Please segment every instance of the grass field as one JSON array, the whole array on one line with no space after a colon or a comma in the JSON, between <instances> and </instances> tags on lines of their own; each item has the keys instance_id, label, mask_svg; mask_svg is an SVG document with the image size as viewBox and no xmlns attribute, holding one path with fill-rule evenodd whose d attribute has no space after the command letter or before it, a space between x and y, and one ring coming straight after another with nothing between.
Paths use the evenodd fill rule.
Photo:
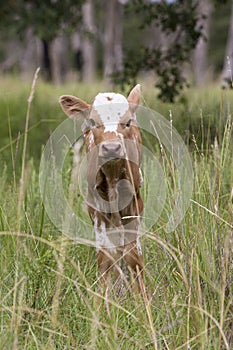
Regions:
<instances>
[{"instance_id":1,"label":"grass field","mask_svg":"<svg viewBox=\"0 0 233 350\"><path fill-rule=\"evenodd\" d=\"M165 231L165 214L163 213L152 229L143 236L143 248L145 264L145 281L148 297L148 302L133 294L122 303L116 298L109 298L109 314L104 307L100 308L96 301L98 296L97 271L94 248L78 244L64 237L49 220L40 197L39 184L39 164L41 152L50 134L65 117L57 104L58 96L65 93L74 94L88 101L103 87L70 84L58 89L37 80L34 97L31 104L27 102L31 91L31 84L4 77L1 82L0 109L0 163L1 167L0 180L0 276L0 349L168 349L172 350L185 349L220 350L233 348L233 264L232 260L233 242L233 141L231 112L233 104L233 92L222 91L214 85L198 90L190 90L174 105L161 104L155 97L155 92L148 87L143 89L143 97L147 107L153 108L169 119L172 114L173 123L189 147L194 174L194 186L189 208L181 224L170 234ZM64 174L66 186L69 186L71 168ZM156 144L159 160L164 161ZM24 133L27 120L29 122L28 133Z\"/></svg>"}]
</instances>

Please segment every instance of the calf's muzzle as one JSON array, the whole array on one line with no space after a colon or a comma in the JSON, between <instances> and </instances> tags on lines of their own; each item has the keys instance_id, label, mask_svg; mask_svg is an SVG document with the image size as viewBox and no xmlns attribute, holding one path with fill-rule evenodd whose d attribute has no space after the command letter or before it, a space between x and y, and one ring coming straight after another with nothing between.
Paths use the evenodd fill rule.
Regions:
<instances>
[{"instance_id":1,"label":"calf's muzzle","mask_svg":"<svg viewBox=\"0 0 233 350\"><path fill-rule=\"evenodd\" d=\"M109 158L118 158L123 156L124 154L121 142L119 141L105 141L101 143L99 149L99 155L100 157Z\"/></svg>"}]
</instances>

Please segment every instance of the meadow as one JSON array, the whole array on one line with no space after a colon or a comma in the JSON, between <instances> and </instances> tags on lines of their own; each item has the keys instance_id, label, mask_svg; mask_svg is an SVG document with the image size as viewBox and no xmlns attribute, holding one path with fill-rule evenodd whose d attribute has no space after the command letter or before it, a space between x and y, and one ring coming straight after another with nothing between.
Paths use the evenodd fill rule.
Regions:
<instances>
[{"instance_id":1,"label":"meadow","mask_svg":"<svg viewBox=\"0 0 233 350\"><path fill-rule=\"evenodd\" d=\"M135 294L130 292L122 303L115 296L109 299L109 310L98 305L97 269L94 248L78 244L60 233L49 219L41 199L39 187L39 164L42 151L51 133L66 118L57 103L59 95L68 93L89 101L104 87L97 83L91 86L73 83L57 88L38 80L31 91L31 83L4 77L0 83L0 233L0 304L0 349L58 349L185 349L210 350L233 349L233 263L232 259L233 241L233 141L232 123L233 93L213 85L198 89L190 89L173 105L165 104L156 99L156 90L142 82L143 102L146 106L156 110L173 123L189 149L194 175L194 185L189 207L183 220L171 234L165 231L166 213L162 213L149 232L144 233L142 241L145 264L144 278L148 299L144 300ZM69 165L64 175L64 186L69 187L72 169ZM168 168L158 146L154 146L162 165ZM172 176L168 175L167 181L173 181Z\"/></svg>"}]
</instances>

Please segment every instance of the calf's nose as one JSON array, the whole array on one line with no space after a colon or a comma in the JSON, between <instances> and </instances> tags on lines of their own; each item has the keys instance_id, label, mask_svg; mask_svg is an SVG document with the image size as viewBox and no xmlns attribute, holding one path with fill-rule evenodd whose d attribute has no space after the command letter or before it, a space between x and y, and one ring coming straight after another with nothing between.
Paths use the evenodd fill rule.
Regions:
<instances>
[{"instance_id":1,"label":"calf's nose","mask_svg":"<svg viewBox=\"0 0 233 350\"><path fill-rule=\"evenodd\" d=\"M114 142L103 142L100 146L100 156L105 157L117 157L122 156L122 146L120 142L116 141Z\"/></svg>"}]
</instances>

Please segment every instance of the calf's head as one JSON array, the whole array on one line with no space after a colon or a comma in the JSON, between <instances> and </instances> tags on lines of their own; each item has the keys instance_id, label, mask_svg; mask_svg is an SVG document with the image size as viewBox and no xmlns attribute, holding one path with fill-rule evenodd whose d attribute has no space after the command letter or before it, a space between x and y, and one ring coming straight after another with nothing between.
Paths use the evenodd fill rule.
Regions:
<instances>
[{"instance_id":1,"label":"calf's head","mask_svg":"<svg viewBox=\"0 0 233 350\"><path fill-rule=\"evenodd\" d=\"M99 93L95 98L92 104L89 104L74 96L66 95L61 96L59 101L63 110L70 118L79 119L83 119L82 130L87 152L90 152L94 147L98 146L98 158L106 162L106 160L117 160L126 157L126 154L134 153L135 158L135 147L138 147L136 160L135 161L139 163L141 138L140 133L137 127L135 111L140 102L140 86L138 83L131 91L127 99L123 95L116 93Z\"/></svg>"}]
</instances>

